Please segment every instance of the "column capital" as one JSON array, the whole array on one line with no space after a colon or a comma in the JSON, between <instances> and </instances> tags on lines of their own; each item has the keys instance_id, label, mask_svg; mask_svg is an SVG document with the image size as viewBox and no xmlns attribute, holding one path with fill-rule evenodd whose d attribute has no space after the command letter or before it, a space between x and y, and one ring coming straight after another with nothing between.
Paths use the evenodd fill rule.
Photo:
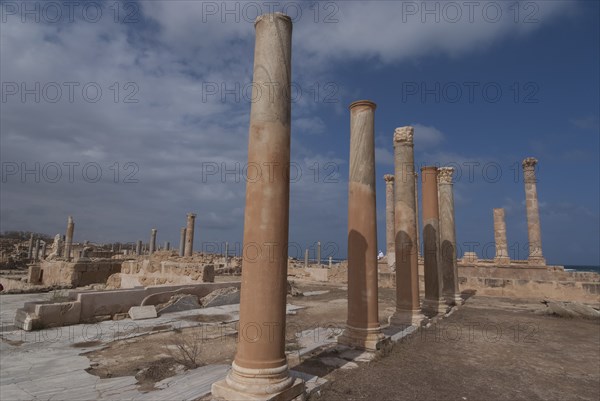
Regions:
<instances>
[{"instance_id":1,"label":"column capital","mask_svg":"<svg viewBox=\"0 0 600 401\"><path fill-rule=\"evenodd\" d=\"M454 168L452 167L440 167L438 170L438 182L441 184L452 184L453 182L453 176Z\"/></svg>"},{"instance_id":2,"label":"column capital","mask_svg":"<svg viewBox=\"0 0 600 401\"><path fill-rule=\"evenodd\" d=\"M196 214L194 213L188 213L187 216L189 218L195 218L196 216Z\"/></svg>"},{"instance_id":3,"label":"column capital","mask_svg":"<svg viewBox=\"0 0 600 401\"><path fill-rule=\"evenodd\" d=\"M273 13L268 13L260 15L255 19L254 24L255 28L260 21L266 20L269 20L280 19L289 24L292 25L292 18L287 15L281 12L275 12Z\"/></svg>"},{"instance_id":4,"label":"column capital","mask_svg":"<svg viewBox=\"0 0 600 401\"><path fill-rule=\"evenodd\" d=\"M385 174L383 178L387 185L388 184L392 184L394 182L395 176L391 174Z\"/></svg>"},{"instance_id":5,"label":"column capital","mask_svg":"<svg viewBox=\"0 0 600 401\"><path fill-rule=\"evenodd\" d=\"M523 169L534 168L538 162L538 160L533 157L527 157L522 161L522 165Z\"/></svg>"},{"instance_id":6,"label":"column capital","mask_svg":"<svg viewBox=\"0 0 600 401\"><path fill-rule=\"evenodd\" d=\"M156 228L152 228L151 231L153 234L157 232L157 229Z\"/></svg>"},{"instance_id":7,"label":"column capital","mask_svg":"<svg viewBox=\"0 0 600 401\"><path fill-rule=\"evenodd\" d=\"M356 107L363 106L371 108L374 110L375 110L377 106L375 105L377 104L372 101L368 100L357 100L359 101L355 101L350 104L349 107L350 110Z\"/></svg>"},{"instance_id":8,"label":"column capital","mask_svg":"<svg viewBox=\"0 0 600 401\"><path fill-rule=\"evenodd\" d=\"M399 127L395 129L393 139L394 144L399 143L404 143L409 145L413 145L413 141L414 129L412 126L407 126L403 127Z\"/></svg>"}]
</instances>

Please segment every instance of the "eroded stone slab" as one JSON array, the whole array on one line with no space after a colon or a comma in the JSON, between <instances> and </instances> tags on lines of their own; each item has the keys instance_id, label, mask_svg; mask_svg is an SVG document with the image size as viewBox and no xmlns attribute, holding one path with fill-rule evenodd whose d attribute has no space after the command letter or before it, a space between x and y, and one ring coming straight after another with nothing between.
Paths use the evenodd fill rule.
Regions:
<instances>
[{"instance_id":1,"label":"eroded stone slab","mask_svg":"<svg viewBox=\"0 0 600 401\"><path fill-rule=\"evenodd\" d=\"M130 317L134 320L150 319L158 317L155 306L150 305L145 306L135 306L130 308L128 313Z\"/></svg>"}]
</instances>

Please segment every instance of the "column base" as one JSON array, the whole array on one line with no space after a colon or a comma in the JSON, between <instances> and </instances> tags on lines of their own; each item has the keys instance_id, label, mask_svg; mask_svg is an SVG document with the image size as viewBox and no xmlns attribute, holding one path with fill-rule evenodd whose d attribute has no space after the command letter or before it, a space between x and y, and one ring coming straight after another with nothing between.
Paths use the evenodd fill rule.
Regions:
<instances>
[{"instance_id":1,"label":"column base","mask_svg":"<svg viewBox=\"0 0 600 401\"><path fill-rule=\"evenodd\" d=\"M528 264L531 265L542 266L546 266L546 262L545 258L541 257L529 257L528 260Z\"/></svg>"},{"instance_id":2,"label":"column base","mask_svg":"<svg viewBox=\"0 0 600 401\"><path fill-rule=\"evenodd\" d=\"M425 299L422 306L422 311L424 315L428 317L432 317L440 314L444 314L448 311L448 307L443 299L433 300Z\"/></svg>"},{"instance_id":3,"label":"column base","mask_svg":"<svg viewBox=\"0 0 600 401\"><path fill-rule=\"evenodd\" d=\"M415 326L420 327L422 322L427 318L422 314L420 310L397 310L389 319L390 326L397 327L402 327Z\"/></svg>"},{"instance_id":4,"label":"column base","mask_svg":"<svg viewBox=\"0 0 600 401\"><path fill-rule=\"evenodd\" d=\"M337 339L338 344L346 345L353 348L362 349L368 351L375 351L381 348L381 346L385 341L385 337L380 328L366 329L358 328L347 325L344 331Z\"/></svg>"},{"instance_id":5,"label":"column base","mask_svg":"<svg viewBox=\"0 0 600 401\"><path fill-rule=\"evenodd\" d=\"M395 253L391 252L386 255L387 263L387 264L391 271L395 271L396 270L396 266Z\"/></svg>"},{"instance_id":6,"label":"column base","mask_svg":"<svg viewBox=\"0 0 600 401\"><path fill-rule=\"evenodd\" d=\"M494 263L497 265L504 266L509 266L510 264L510 258L506 257L499 257L494 259Z\"/></svg>"},{"instance_id":7,"label":"column base","mask_svg":"<svg viewBox=\"0 0 600 401\"><path fill-rule=\"evenodd\" d=\"M460 294L456 293L458 294L449 294L444 296L446 305L451 306L459 306L463 304L464 302Z\"/></svg>"},{"instance_id":8,"label":"column base","mask_svg":"<svg viewBox=\"0 0 600 401\"><path fill-rule=\"evenodd\" d=\"M213 383L211 390L213 396L219 398L229 401L240 400L265 401L303 401L305 398L305 389L304 382L300 379L295 379L290 376L287 364L281 367L270 369L251 369L239 367L233 361L232 369L224 380Z\"/></svg>"}]
</instances>

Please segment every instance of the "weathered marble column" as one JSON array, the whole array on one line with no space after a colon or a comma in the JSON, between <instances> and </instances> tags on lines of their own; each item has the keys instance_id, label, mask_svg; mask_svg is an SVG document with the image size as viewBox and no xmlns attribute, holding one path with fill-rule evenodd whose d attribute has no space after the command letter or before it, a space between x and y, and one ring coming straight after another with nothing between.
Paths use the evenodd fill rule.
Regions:
<instances>
[{"instance_id":1,"label":"weathered marble column","mask_svg":"<svg viewBox=\"0 0 600 401\"><path fill-rule=\"evenodd\" d=\"M63 256L68 260L72 259L71 258L71 253L73 240L74 228L74 222L72 216L68 216L67 230L66 233L64 248L64 252Z\"/></svg>"},{"instance_id":2,"label":"weathered marble column","mask_svg":"<svg viewBox=\"0 0 600 401\"><path fill-rule=\"evenodd\" d=\"M225 242L224 255L224 267L228 267L229 253L229 247L228 242Z\"/></svg>"},{"instance_id":3,"label":"weathered marble column","mask_svg":"<svg viewBox=\"0 0 600 401\"><path fill-rule=\"evenodd\" d=\"M304 267L307 268L308 268L309 258L309 250L307 249L305 250Z\"/></svg>"},{"instance_id":4,"label":"weathered marble column","mask_svg":"<svg viewBox=\"0 0 600 401\"><path fill-rule=\"evenodd\" d=\"M415 195L413 127L407 126L395 129L393 138L395 173L394 185L395 189L395 221L394 225L395 233L396 281L396 310L390 319L390 325L403 327L411 325L419 325L424 317L420 312L419 293L418 260L416 212L417 208Z\"/></svg>"},{"instance_id":5,"label":"weathered marble column","mask_svg":"<svg viewBox=\"0 0 600 401\"><path fill-rule=\"evenodd\" d=\"M260 15L255 22L256 36L254 62L248 152L248 165L261 166L262 175L252 180L247 180L245 209L239 332L236 356L231 369L225 380L212 384L212 396L233 400L249 399L256 400L291 400L303 394L304 390L303 382L290 376L285 351L285 340L290 184L289 179L291 127L291 100L289 94L291 82L291 44L292 22L290 17L280 13Z\"/></svg>"},{"instance_id":6,"label":"weathered marble column","mask_svg":"<svg viewBox=\"0 0 600 401\"><path fill-rule=\"evenodd\" d=\"M40 259L44 260L46 257L47 244L44 240L44 242L42 242L41 254Z\"/></svg>"},{"instance_id":7,"label":"weathered marble column","mask_svg":"<svg viewBox=\"0 0 600 401\"><path fill-rule=\"evenodd\" d=\"M185 247L184 256L192 256L193 254L194 231L196 214L192 213L187 213L187 224L185 242Z\"/></svg>"},{"instance_id":8,"label":"weathered marble column","mask_svg":"<svg viewBox=\"0 0 600 401\"><path fill-rule=\"evenodd\" d=\"M33 234L30 234L30 237L28 247L28 258L29 260L33 259L34 238Z\"/></svg>"},{"instance_id":9,"label":"weathered marble column","mask_svg":"<svg viewBox=\"0 0 600 401\"><path fill-rule=\"evenodd\" d=\"M157 229L153 228L151 231L151 236L149 246L149 254L153 254L155 252L156 248L156 241Z\"/></svg>"},{"instance_id":10,"label":"weathered marble column","mask_svg":"<svg viewBox=\"0 0 600 401\"><path fill-rule=\"evenodd\" d=\"M321 267L321 243L319 242L317 242L316 257L317 263L317 267Z\"/></svg>"},{"instance_id":11,"label":"weathered marble column","mask_svg":"<svg viewBox=\"0 0 600 401\"><path fill-rule=\"evenodd\" d=\"M328 266L331 270L332 266L332 256L329 256L328 261Z\"/></svg>"},{"instance_id":12,"label":"weathered marble column","mask_svg":"<svg viewBox=\"0 0 600 401\"><path fill-rule=\"evenodd\" d=\"M39 238L35 240L35 243L33 251L33 258L36 262L37 261L41 258L39 258L40 244L40 240Z\"/></svg>"},{"instance_id":13,"label":"weathered marble column","mask_svg":"<svg viewBox=\"0 0 600 401\"><path fill-rule=\"evenodd\" d=\"M418 185L418 180L419 176L417 172L414 172L415 185L414 186L415 205L416 223L416 240L418 257L421 257L421 247L420 234L419 221L420 223L419 214L419 208Z\"/></svg>"},{"instance_id":14,"label":"weathered marble column","mask_svg":"<svg viewBox=\"0 0 600 401\"><path fill-rule=\"evenodd\" d=\"M184 256L185 254L186 234L186 229L184 226L180 231L180 239L179 256Z\"/></svg>"},{"instance_id":15,"label":"weathered marble column","mask_svg":"<svg viewBox=\"0 0 600 401\"><path fill-rule=\"evenodd\" d=\"M536 265L547 265L542 253L541 232L537 194L535 168L538 161L534 157L530 157L523 160L522 164L524 175L526 202L526 211L528 228L529 250L529 264Z\"/></svg>"},{"instance_id":16,"label":"weathered marble column","mask_svg":"<svg viewBox=\"0 0 600 401\"><path fill-rule=\"evenodd\" d=\"M379 323L378 302L377 236L376 217L376 189L374 139L374 119L375 103L367 100L361 100L350 104L350 141L348 213L348 310L347 325L342 335L338 338L338 342L355 347L370 350L377 349L383 337Z\"/></svg>"},{"instance_id":17,"label":"weathered marble column","mask_svg":"<svg viewBox=\"0 0 600 401\"><path fill-rule=\"evenodd\" d=\"M421 167L423 213L423 242L424 246L423 253L424 261L425 295L423 306L423 313L430 317L440 313L445 313L446 309L445 301L442 296L442 289L443 279L440 258L440 241L439 220L438 187L437 180L438 170L436 166Z\"/></svg>"},{"instance_id":18,"label":"weathered marble column","mask_svg":"<svg viewBox=\"0 0 600 401\"><path fill-rule=\"evenodd\" d=\"M494 231L495 245L496 246L495 263L498 265L510 265L510 259L508 251L507 238L506 234L505 213L504 208L494 208L493 211Z\"/></svg>"},{"instance_id":19,"label":"weathered marble column","mask_svg":"<svg viewBox=\"0 0 600 401\"><path fill-rule=\"evenodd\" d=\"M448 305L458 305L462 304L461 294L459 288L457 261L456 256L456 240L455 217L453 189L453 175L454 169L451 167L443 167L438 170L439 227L440 237L440 249L442 276L443 280L442 287L442 293L445 300Z\"/></svg>"},{"instance_id":20,"label":"weathered marble column","mask_svg":"<svg viewBox=\"0 0 600 401\"><path fill-rule=\"evenodd\" d=\"M136 255L139 256L142 254L142 241L140 240L137 241L136 250Z\"/></svg>"},{"instance_id":21,"label":"weathered marble column","mask_svg":"<svg viewBox=\"0 0 600 401\"><path fill-rule=\"evenodd\" d=\"M170 243L171 242L167 241L164 244L164 250L169 251L170 249Z\"/></svg>"},{"instance_id":22,"label":"weathered marble column","mask_svg":"<svg viewBox=\"0 0 600 401\"><path fill-rule=\"evenodd\" d=\"M384 180L386 184L386 257L389 268L393 270L395 269L395 249L394 208L394 175L390 174L384 175Z\"/></svg>"}]
</instances>

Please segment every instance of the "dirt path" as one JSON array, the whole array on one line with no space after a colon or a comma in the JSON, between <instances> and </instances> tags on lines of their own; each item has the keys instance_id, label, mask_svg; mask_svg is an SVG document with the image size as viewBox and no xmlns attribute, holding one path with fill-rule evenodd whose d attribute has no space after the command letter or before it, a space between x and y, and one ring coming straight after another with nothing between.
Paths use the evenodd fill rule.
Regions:
<instances>
[{"instance_id":1,"label":"dirt path","mask_svg":"<svg viewBox=\"0 0 600 401\"><path fill-rule=\"evenodd\" d=\"M405 341L395 345L388 356L350 371L336 371L327 377L334 382L318 396L314 395L310 400L445 400L599 400L600 396L600 324L596 321L560 318L535 314L541 307L535 303L494 298L473 297L459 310L439 323L417 333Z\"/></svg>"}]
</instances>

